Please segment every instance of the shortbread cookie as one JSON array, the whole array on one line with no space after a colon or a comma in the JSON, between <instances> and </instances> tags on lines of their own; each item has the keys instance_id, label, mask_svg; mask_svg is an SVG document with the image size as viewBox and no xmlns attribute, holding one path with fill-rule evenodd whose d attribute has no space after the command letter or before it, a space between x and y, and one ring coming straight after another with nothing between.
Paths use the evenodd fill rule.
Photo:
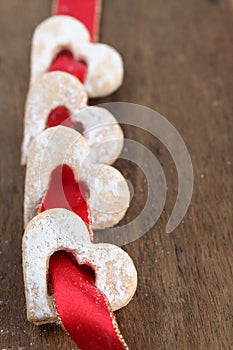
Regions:
<instances>
[{"instance_id":1,"label":"shortbread cookie","mask_svg":"<svg viewBox=\"0 0 233 350\"><path fill-rule=\"evenodd\" d=\"M52 209L40 214L33 218L26 228L23 239L23 263L25 290L27 306L27 316L29 320L39 324L58 321L58 317L54 305L53 297L48 294L48 277L49 259L52 254L57 251L62 250L70 252L79 264L86 264L94 269L96 280L96 285L106 296L113 310L116 310L126 305L131 299L135 292L137 284L137 273L133 263L128 254L118 247L110 244L94 244L90 242L89 234L86 226L82 220L75 214L65 209Z\"/></svg>"},{"instance_id":2,"label":"shortbread cookie","mask_svg":"<svg viewBox=\"0 0 233 350\"><path fill-rule=\"evenodd\" d=\"M116 119L107 109L99 107L91 106L82 110L75 116L77 121L83 125L84 129L83 135L87 141L88 146L91 148L91 152L90 157L91 162L96 163L110 164L114 163L119 156L123 148L124 142L124 135L122 130Z\"/></svg>"},{"instance_id":3,"label":"shortbread cookie","mask_svg":"<svg viewBox=\"0 0 233 350\"><path fill-rule=\"evenodd\" d=\"M47 73L39 77L36 81L30 88L27 97L25 109L24 126L24 138L22 146L22 164L26 163L27 156L29 147L32 140L46 128L47 120L51 111L58 107L63 106L69 110L71 118L81 110L87 106L87 95L83 86L78 79L67 73L61 72L50 72L52 73Z\"/></svg>"},{"instance_id":4,"label":"shortbread cookie","mask_svg":"<svg viewBox=\"0 0 233 350\"><path fill-rule=\"evenodd\" d=\"M104 108L92 107L87 107L87 96L84 88L77 78L67 73L58 71L43 74L37 79L28 92L25 110L24 131L24 138L22 146L22 158L21 163L26 165L26 161L29 147L32 140L46 128L47 120L51 111L61 106L67 108L69 112L71 120L74 124L80 122L84 130L84 137L86 137L88 145L93 148L92 157L92 162L99 163L111 164L118 158L123 146L123 132L113 115Z\"/></svg>"},{"instance_id":5,"label":"shortbread cookie","mask_svg":"<svg viewBox=\"0 0 233 350\"><path fill-rule=\"evenodd\" d=\"M29 150L26 175L25 191L24 214L25 225L38 213L39 207L48 187L52 171L62 164L66 164L73 170L76 181L85 183L89 192L89 197L87 200L89 206L92 219L93 228L103 228L110 227L118 223L123 217L129 205L130 195L126 180L119 171L109 165L97 164L92 163L91 158L91 151L87 144L86 140L76 131L70 128L59 126L44 130L32 143Z\"/></svg>"},{"instance_id":6,"label":"shortbread cookie","mask_svg":"<svg viewBox=\"0 0 233 350\"><path fill-rule=\"evenodd\" d=\"M47 71L59 52L65 49L70 50L76 60L81 60L87 63L88 69L84 86L87 92L90 97L97 97L109 95L117 89L122 84L123 76L123 66L122 59L118 52L108 45L96 43L90 43L89 33L83 24L77 20L69 16L53 16L43 21L36 29L33 36L31 60L31 84L35 82L37 78Z\"/></svg>"}]
</instances>

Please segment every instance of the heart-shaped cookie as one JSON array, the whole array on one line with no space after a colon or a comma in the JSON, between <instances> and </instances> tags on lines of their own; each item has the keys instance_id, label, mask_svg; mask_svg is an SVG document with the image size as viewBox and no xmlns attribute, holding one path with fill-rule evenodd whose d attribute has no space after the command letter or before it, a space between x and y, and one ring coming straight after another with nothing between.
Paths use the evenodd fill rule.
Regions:
<instances>
[{"instance_id":1,"label":"heart-shaped cookie","mask_svg":"<svg viewBox=\"0 0 233 350\"><path fill-rule=\"evenodd\" d=\"M123 146L123 132L113 115L104 108L94 107L87 107L87 96L84 88L77 78L67 73L57 71L57 72L46 73L40 76L30 88L27 97L25 110L24 129L24 138L22 146L22 158L21 163L25 165L29 147L32 140L46 128L47 120L51 111L61 106L67 108L71 119L75 128L75 123L81 124L84 130L84 136L87 140L88 145L93 148L92 157L92 162L99 163L111 164L118 158ZM105 145L111 140L111 148Z\"/></svg>"},{"instance_id":2,"label":"heart-shaped cookie","mask_svg":"<svg viewBox=\"0 0 233 350\"><path fill-rule=\"evenodd\" d=\"M110 227L118 223L124 215L129 205L130 196L128 187L125 179L118 170L108 165L98 164L92 163L91 154L91 150L88 146L86 140L76 130L62 126L50 128L45 130L36 138L32 142L29 150L26 175L25 191L24 214L25 225L37 214L42 200L48 188L52 171L62 164L69 166L74 171L75 180L79 183L85 183L89 193L89 197L87 200L91 214L93 228L103 228Z\"/></svg>"},{"instance_id":3,"label":"heart-shaped cookie","mask_svg":"<svg viewBox=\"0 0 233 350\"><path fill-rule=\"evenodd\" d=\"M86 62L88 69L84 86L87 92L90 97L97 97L109 95L113 92L122 84L123 76L123 66L122 59L118 52L108 45L96 43L90 43L89 33L83 24L77 20L69 16L60 15L51 17L43 21L36 29L33 36L31 60L31 85L40 76L49 70L51 64L61 50L67 49L71 51L75 59Z\"/></svg>"},{"instance_id":4,"label":"heart-shaped cookie","mask_svg":"<svg viewBox=\"0 0 233 350\"><path fill-rule=\"evenodd\" d=\"M126 305L131 299L135 292L137 284L137 273L133 263L128 254L118 247L110 244L94 244L90 242L89 234L86 226L82 220L75 214L65 209L52 209L44 212L33 218L27 226L23 238L23 266L28 319L38 324L53 322L58 320L52 296L48 294L48 272L50 256L57 251L63 250L69 252L76 260L80 264L85 264L90 266L95 272L95 283L98 289L105 294L113 310L116 310Z\"/></svg>"}]
</instances>

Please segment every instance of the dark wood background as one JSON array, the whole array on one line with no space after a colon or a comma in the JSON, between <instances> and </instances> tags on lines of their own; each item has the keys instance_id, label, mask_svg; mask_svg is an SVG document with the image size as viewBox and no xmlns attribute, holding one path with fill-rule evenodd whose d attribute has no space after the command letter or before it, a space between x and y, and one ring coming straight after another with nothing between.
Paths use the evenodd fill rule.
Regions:
<instances>
[{"instance_id":1,"label":"dark wood background","mask_svg":"<svg viewBox=\"0 0 233 350\"><path fill-rule=\"evenodd\" d=\"M176 197L177 181L175 167L168 153L160 143L139 130L133 131L128 127L124 129L126 137L132 137L152 150L162 165L168 182L168 195L165 210L157 223L145 236L124 247L135 261L139 276L138 289L133 301L125 308L116 313L123 334L131 350L212 349L233 349L232 310L233 283L232 278L232 160L233 28L232 18L233 4L231 0L138 0L116 1L104 0L101 28L101 40L115 47L122 53L125 63L125 78L123 86L112 96L96 102L123 101L132 102L150 107L160 112L175 126L182 136L191 154L195 176L194 192L191 205L182 224L171 234L165 234L165 227ZM74 345L60 327L54 325L37 327L26 321L21 261L21 238L23 230L23 201L24 169L20 167L20 147L22 139L24 104L29 78L29 56L32 31L41 20L49 16L51 4L49 0L0 0L0 121L1 168L0 301L0 323L1 349L63 349L75 349ZM127 222L139 212L145 200L145 193L141 190L143 175L137 167L120 160L116 164L134 185L136 194L126 218Z\"/></svg>"}]
</instances>

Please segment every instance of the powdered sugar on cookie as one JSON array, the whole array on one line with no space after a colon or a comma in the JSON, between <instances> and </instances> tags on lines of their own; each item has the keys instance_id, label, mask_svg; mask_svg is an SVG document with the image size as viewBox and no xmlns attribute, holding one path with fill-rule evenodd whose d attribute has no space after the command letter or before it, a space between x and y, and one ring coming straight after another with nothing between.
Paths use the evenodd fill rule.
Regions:
<instances>
[{"instance_id":1,"label":"powdered sugar on cookie","mask_svg":"<svg viewBox=\"0 0 233 350\"><path fill-rule=\"evenodd\" d=\"M55 251L64 250L71 253L76 259L79 264L86 264L92 267L96 276L96 285L106 296L113 310L116 310L126 305L131 299L135 292L137 283L137 273L131 258L123 250L116 246L109 244L94 244L90 242L89 234L85 224L76 214L64 209L52 209L38 215L30 222L26 228L23 239L23 262L25 289L27 305L27 315L29 320L39 324L50 322L54 322L58 320L53 301L53 297L48 295L47 289L49 258Z\"/></svg>"},{"instance_id":2,"label":"powdered sugar on cookie","mask_svg":"<svg viewBox=\"0 0 233 350\"><path fill-rule=\"evenodd\" d=\"M77 20L69 16L60 15L51 17L43 21L35 30L32 43L31 66L31 84L35 82L37 78L49 70L50 66L60 51L67 49L71 51L75 59L85 61L88 67L88 70L84 86L87 92L90 97L97 97L109 95L117 89L122 84L123 76L123 63L120 54L114 49L108 45L96 43L90 43L89 33L83 24Z\"/></svg>"}]
</instances>

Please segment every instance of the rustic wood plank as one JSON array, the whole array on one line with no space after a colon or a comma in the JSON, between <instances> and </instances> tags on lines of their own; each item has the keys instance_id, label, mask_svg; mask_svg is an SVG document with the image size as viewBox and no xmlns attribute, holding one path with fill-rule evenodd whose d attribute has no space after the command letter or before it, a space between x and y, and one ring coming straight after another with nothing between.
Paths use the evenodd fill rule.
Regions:
<instances>
[{"instance_id":1,"label":"rustic wood plank","mask_svg":"<svg viewBox=\"0 0 233 350\"><path fill-rule=\"evenodd\" d=\"M126 74L122 88L112 96L94 102L125 101L146 105L165 115L181 134L189 149L193 163L195 175L195 186L191 206L182 224L171 234L165 234L165 227L176 196L177 182L175 167L167 151L159 142L143 132L129 127L124 128L126 137L136 139L152 150L162 165L168 181L168 196L165 210L159 221L145 236L125 247L134 260L139 274L139 283L136 297L127 307L117 313L120 327L131 349L207 349L216 350L233 348L232 315L232 296L233 292L232 271L232 96L233 46L232 1L214 0L175 0L129 0L125 1L104 1L100 40L116 47L124 57ZM21 262L21 239L23 228L23 199L24 169L20 167L20 146L22 137L24 104L29 78L29 55L32 30L41 20L50 14L51 1L2 0L0 22L0 99L1 125L0 133L1 167L1 179L0 292L0 339L1 349L71 349L75 347L66 334L57 326L36 327L26 321ZM143 175L136 166L120 160L116 164L136 188L136 194L125 222L130 220L140 211L146 196L142 191Z\"/></svg>"}]
</instances>

